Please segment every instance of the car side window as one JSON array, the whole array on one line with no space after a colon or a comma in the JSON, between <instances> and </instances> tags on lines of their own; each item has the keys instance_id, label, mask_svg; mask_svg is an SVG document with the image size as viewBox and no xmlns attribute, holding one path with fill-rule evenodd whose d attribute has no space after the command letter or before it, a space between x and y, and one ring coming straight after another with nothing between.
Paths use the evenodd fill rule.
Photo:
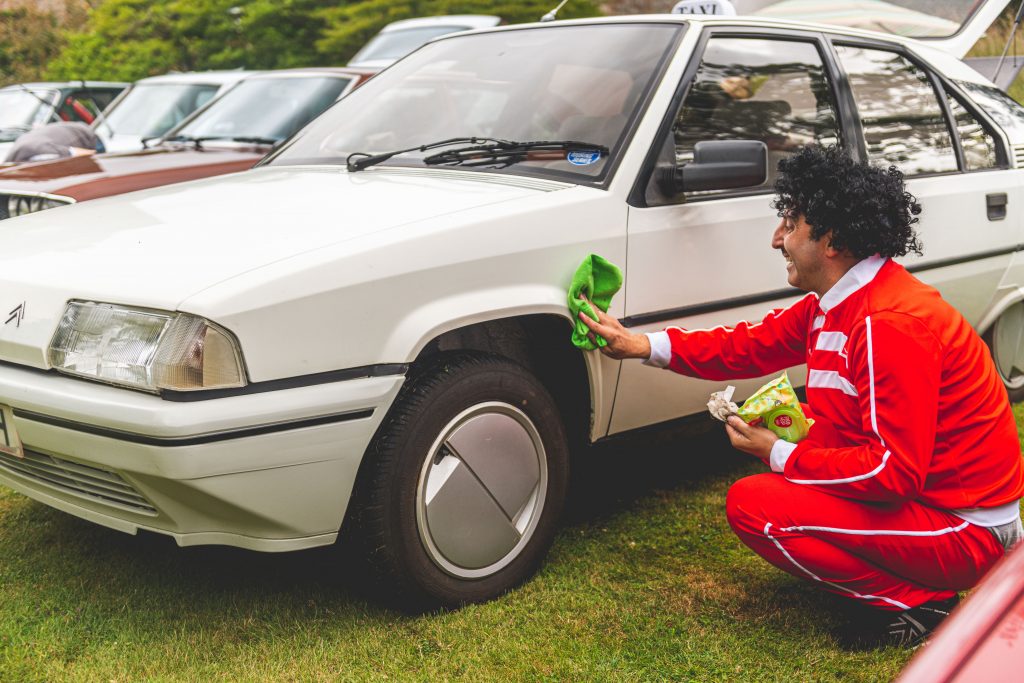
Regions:
<instances>
[{"instance_id":1,"label":"car side window","mask_svg":"<svg viewBox=\"0 0 1024 683\"><path fill-rule=\"evenodd\" d=\"M895 165L907 176L958 171L958 167L953 142L942 108L927 74L903 56L891 51L844 45L836 45L840 61L847 75L861 121L865 143L870 161L887 165Z\"/></svg>"},{"instance_id":2,"label":"car side window","mask_svg":"<svg viewBox=\"0 0 1024 683\"><path fill-rule=\"evenodd\" d=\"M835 145L840 141L834 96L817 43L810 41L733 37L712 37L707 43L700 65L676 115L658 162L658 168L647 189L647 205L676 203L700 197L767 191L773 186L779 160L794 153L807 144ZM665 169L678 168L693 161L695 143L708 140L756 140L764 142L768 149L768 177L764 185L740 190L685 192L673 196L660 178Z\"/></svg>"},{"instance_id":3,"label":"car side window","mask_svg":"<svg viewBox=\"0 0 1024 683\"><path fill-rule=\"evenodd\" d=\"M947 93L948 103L964 154L965 170L972 171L999 167L998 149L995 137L989 129L971 113L967 109L954 94Z\"/></svg>"}]
</instances>

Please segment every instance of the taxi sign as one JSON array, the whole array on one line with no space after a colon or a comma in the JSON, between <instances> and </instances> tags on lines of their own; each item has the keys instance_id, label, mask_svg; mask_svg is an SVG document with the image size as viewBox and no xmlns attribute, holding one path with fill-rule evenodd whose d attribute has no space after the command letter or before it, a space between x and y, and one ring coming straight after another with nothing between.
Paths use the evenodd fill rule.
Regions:
<instances>
[{"instance_id":1,"label":"taxi sign","mask_svg":"<svg viewBox=\"0 0 1024 683\"><path fill-rule=\"evenodd\" d=\"M708 15L725 16L733 16L737 14L734 5L728 0L681 0L672 7L671 13L680 14Z\"/></svg>"},{"instance_id":2,"label":"taxi sign","mask_svg":"<svg viewBox=\"0 0 1024 683\"><path fill-rule=\"evenodd\" d=\"M20 458L24 458L24 449L15 429L13 417L13 410L8 406L4 405L0 405L0 452Z\"/></svg>"}]
</instances>

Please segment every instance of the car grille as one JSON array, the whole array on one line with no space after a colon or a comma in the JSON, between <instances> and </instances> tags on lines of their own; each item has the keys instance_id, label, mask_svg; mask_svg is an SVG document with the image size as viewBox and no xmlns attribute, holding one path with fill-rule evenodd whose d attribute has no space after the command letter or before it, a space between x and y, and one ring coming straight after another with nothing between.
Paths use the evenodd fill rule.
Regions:
<instances>
[{"instance_id":1,"label":"car grille","mask_svg":"<svg viewBox=\"0 0 1024 683\"><path fill-rule=\"evenodd\" d=\"M1014 145L1013 148L1015 163L1016 168L1024 168L1024 145Z\"/></svg>"},{"instance_id":2,"label":"car grille","mask_svg":"<svg viewBox=\"0 0 1024 683\"><path fill-rule=\"evenodd\" d=\"M0 467L10 472L79 497L148 515L157 515L157 511L137 490L116 473L27 450L23 459L0 452Z\"/></svg>"},{"instance_id":3,"label":"car grille","mask_svg":"<svg viewBox=\"0 0 1024 683\"><path fill-rule=\"evenodd\" d=\"M11 217L13 209L15 215L21 215L34 212L57 205L63 205L74 203L74 200L46 195L46 196L0 193L0 221Z\"/></svg>"}]
</instances>

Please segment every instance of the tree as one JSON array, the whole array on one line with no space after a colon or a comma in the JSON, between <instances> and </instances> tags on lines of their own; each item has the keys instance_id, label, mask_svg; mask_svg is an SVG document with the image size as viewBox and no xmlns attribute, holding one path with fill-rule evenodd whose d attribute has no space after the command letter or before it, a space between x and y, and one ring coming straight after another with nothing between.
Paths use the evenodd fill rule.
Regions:
<instances>
[{"instance_id":1,"label":"tree","mask_svg":"<svg viewBox=\"0 0 1024 683\"><path fill-rule=\"evenodd\" d=\"M48 62L60 52L64 45L63 29L70 27L79 27L85 23L86 9L82 3L74 0L66 0L62 2L52 2L49 7L41 8L34 3L7 3L0 12L0 83L5 84L40 80Z\"/></svg>"},{"instance_id":2,"label":"tree","mask_svg":"<svg viewBox=\"0 0 1024 683\"><path fill-rule=\"evenodd\" d=\"M223 69L241 68L264 69L311 65L319 60L313 43L325 26L318 11L335 3L331 0L106 0L92 12L88 29L69 36L67 47L49 66L48 75L54 78L108 78L130 80L174 70Z\"/></svg>"}]
</instances>

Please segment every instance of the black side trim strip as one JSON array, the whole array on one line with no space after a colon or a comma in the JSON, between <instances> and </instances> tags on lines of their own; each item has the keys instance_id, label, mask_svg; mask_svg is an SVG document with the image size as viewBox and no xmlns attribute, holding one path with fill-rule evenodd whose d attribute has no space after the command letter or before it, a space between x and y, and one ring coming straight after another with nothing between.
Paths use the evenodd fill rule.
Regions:
<instances>
[{"instance_id":1,"label":"black side trim strip","mask_svg":"<svg viewBox=\"0 0 1024 683\"><path fill-rule=\"evenodd\" d=\"M707 313L731 309L793 296L803 295L807 293L795 288L784 288L750 295L714 301L671 309L639 314L623 318L619 321L626 327L631 327Z\"/></svg>"},{"instance_id":2,"label":"black side trim strip","mask_svg":"<svg viewBox=\"0 0 1024 683\"><path fill-rule=\"evenodd\" d=\"M755 294L725 299L687 306L624 317L619 321L627 328L708 313L721 311L806 294L801 290L794 288L785 288ZM906 267L909 272L914 273L986 259L1022 251L1024 251L1024 243L1016 246L976 253L960 257L938 260Z\"/></svg>"},{"instance_id":3,"label":"black side trim strip","mask_svg":"<svg viewBox=\"0 0 1024 683\"><path fill-rule=\"evenodd\" d=\"M915 273L942 267L957 265L968 262L986 259L1013 253L1020 251L1024 251L1024 244L1018 244L1016 246L984 252L980 252L960 257L945 259L907 266L908 272Z\"/></svg>"},{"instance_id":4,"label":"black side trim strip","mask_svg":"<svg viewBox=\"0 0 1024 683\"><path fill-rule=\"evenodd\" d=\"M292 421L191 436L175 437L159 437L92 425L15 408L14 413L19 418L81 432L146 445L169 447L187 446L210 443L309 427L369 418L374 414L374 408L365 409Z\"/></svg>"},{"instance_id":5,"label":"black side trim strip","mask_svg":"<svg viewBox=\"0 0 1024 683\"><path fill-rule=\"evenodd\" d=\"M240 388L188 391L163 390L160 395L165 400L179 402L187 402L207 400L309 386L363 378L406 374L409 364L378 364L318 373L283 379L252 383Z\"/></svg>"}]
</instances>

